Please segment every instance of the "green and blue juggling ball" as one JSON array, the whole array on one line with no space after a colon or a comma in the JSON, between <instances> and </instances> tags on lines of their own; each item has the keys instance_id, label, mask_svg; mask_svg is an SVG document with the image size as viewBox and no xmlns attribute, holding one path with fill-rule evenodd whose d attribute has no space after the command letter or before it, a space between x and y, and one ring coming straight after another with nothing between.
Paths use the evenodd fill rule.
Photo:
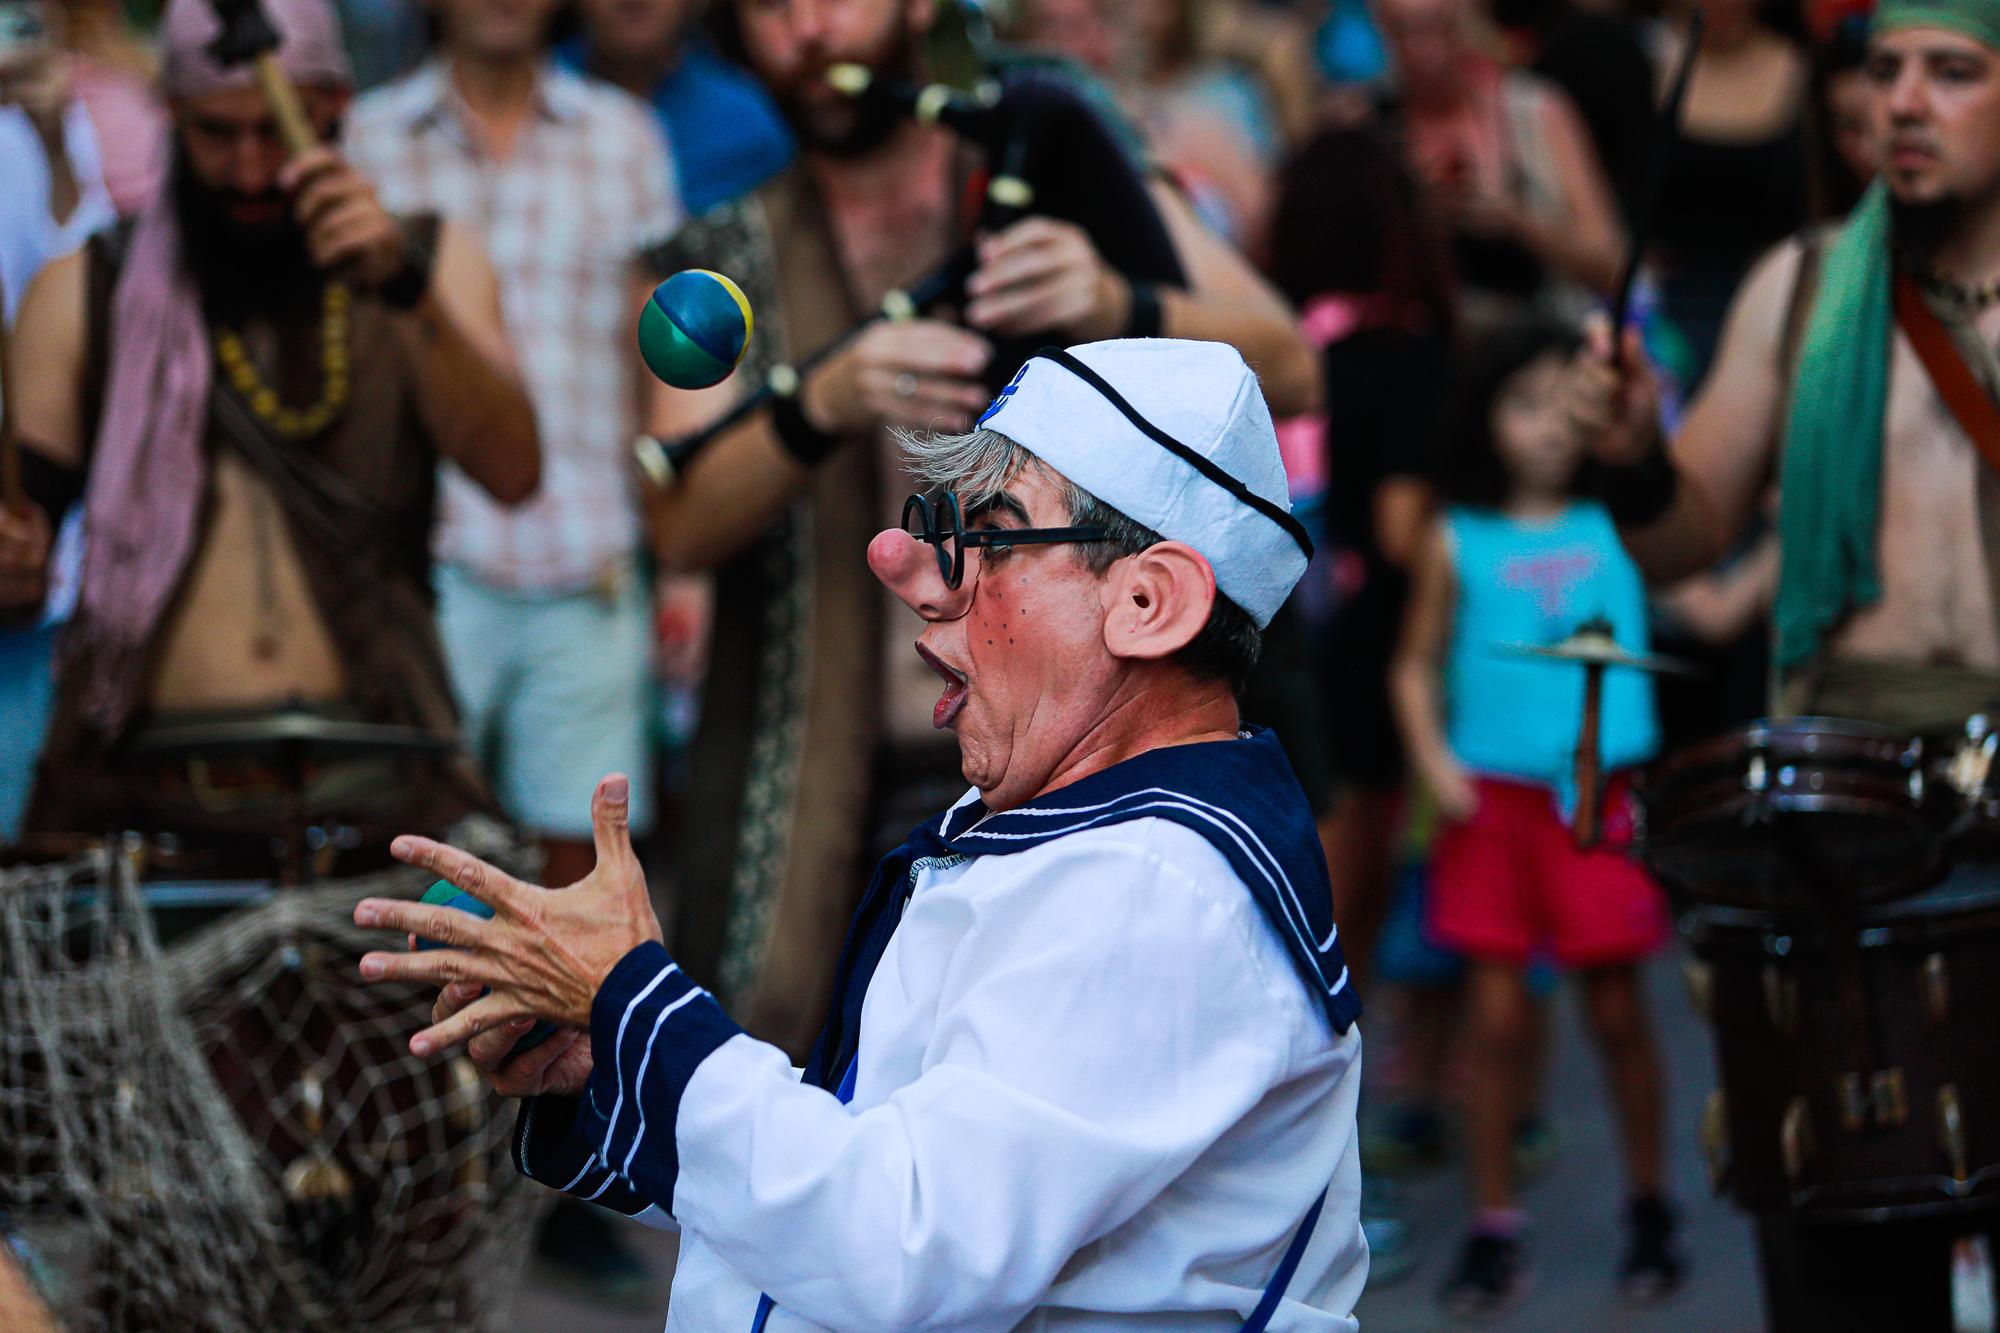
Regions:
<instances>
[{"instance_id":1,"label":"green and blue juggling ball","mask_svg":"<svg viewBox=\"0 0 2000 1333\"><path fill-rule=\"evenodd\" d=\"M420 901L428 905L441 905L468 912L482 920L492 920L496 911L489 905L444 880L438 880L424 893ZM555 1026L546 1022L538 1022L512 1048L512 1054L522 1054L538 1046L555 1033ZM420 952L447 946L442 943L419 937L416 944Z\"/></svg>"},{"instance_id":2,"label":"green and blue juggling ball","mask_svg":"<svg viewBox=\"0 0 2000 1333\"><path fill-rule=\"evenodd\" d=\"M739 287L727 276L705 269L688 269L674 274L658 285L640 313L637 335L642 358L655 376L675 388L698 389L716 385L734 370L744 355L753 325L751 308Z\"/></svg>"}]
</instances>

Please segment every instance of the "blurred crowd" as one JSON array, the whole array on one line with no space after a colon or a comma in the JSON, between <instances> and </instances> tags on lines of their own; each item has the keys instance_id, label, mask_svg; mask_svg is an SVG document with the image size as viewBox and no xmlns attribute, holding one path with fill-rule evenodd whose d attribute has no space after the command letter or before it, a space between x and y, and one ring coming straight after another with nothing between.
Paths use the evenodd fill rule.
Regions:
<instances>
[{"instance_id":1,"label":"blurred crowd","mask_svg":"<svg viewBox=\"0 0 2000 1333\"><path fill-rule=\"evenodd\" d=\"M1543 1002L1559 969L1578 973L1626 1139L1630 1237L1616 1264L1640 1295L1683 1280L1660 1178L1660 1080L1633 969L1666 940L1664 907L1636 869L1577 857L1564 839L1581 675L1496 660L1492 642L1551 643L1600 616L1634 652L1657 646L1703 664L1696 684L1618 679L1604 705L1607 760L1618 770L1765 711L1766 622L1777 566L1768 523L1701 577L1647 590L1622 554L1556 400L1583 323L1618 287L1633 225L1649 222L1631 311L1676 413L1711 374L1733 293L1774 243L1840 218L1875 171L1859 5L1848 0L993 0L342 0L318 69L293 70L323 147L281 162L263 104L172 45L209 39L179 0L0 0L0 286L13 335L7 390L39 507L0 537L47 560L0 582L0 844L101 805L116 739L151 717L297 701L460 730L473 762L463 805L491 802L541 842L551 884L588 871L590 784L614 769L634 775L633 827L650 835L676 955L731 997L751 1029L798 1050L811 1038L860 863L957 794L954 752L929 727L936 682L859 561L907 486L884 475L888 428L966 429L1034 344L1160 332L1233 341L1262 376L1317 557L1246 687L1246 715L1277 727L1322 817L1340 931L1374 1018L1363 1151L1377 1181L1445 1158L1464 1132L1475 1210L1449 1300L1476 1315L1517 1294L1518 1179L1554 1150L1557 1131L1536 1109ZM839 59L917 82L1001 78L1062 148L1029 147L1026 216L974 222L991 146L877 123L824 87ZM728 272L750 296L758 328L738 378L701 394L668 391L637 372L632 325L654 282L687 266ZM141 321L175 318L171 281L149 294L132 275L183 252L200 294L192 369L163 334L146 385L227 379L259 422L245 433L316 454L328 476L172 427L173 397L120 389ZM877 324L816 377L669 477L634 465L634 438L684 439L964 244L972 255L962 297L914 322ZM652 1289L618 1247L570 1217L546 1246L601 1294ZM1411 1262L1391 1193L1370 1189L1374 1281L1393 1281ZM263 249L263 211L296 221L306 264ZM208 481L174 502L175 447L214 454ZM1656 106L1691 53L1681 132L1662 137ZM119 557L188 569L114 585ZM272 7L289 44L314 7L290 0ZM1525 907L1491 902L1510 876Z\"/></svg>"}]
</instances>

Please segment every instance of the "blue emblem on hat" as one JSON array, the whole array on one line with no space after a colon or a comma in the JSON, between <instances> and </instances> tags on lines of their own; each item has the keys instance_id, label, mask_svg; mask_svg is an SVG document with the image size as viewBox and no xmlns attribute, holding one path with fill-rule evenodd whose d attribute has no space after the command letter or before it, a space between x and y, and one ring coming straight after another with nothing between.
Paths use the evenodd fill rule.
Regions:
<instances>
[{"instance_id":1,"label":"blue emblem on hat","mask_svg":"<svg viewBox=\"0 0 2000 1333\"><path fill-rule=\"evenodd\" d=\"M1012 396L1021 383L1032 362L1032 358L1020 366L1012 379L981 414L975 422L975 428L982 427L1004 404L1007 399Z\"/></svg>"}]
</instances>

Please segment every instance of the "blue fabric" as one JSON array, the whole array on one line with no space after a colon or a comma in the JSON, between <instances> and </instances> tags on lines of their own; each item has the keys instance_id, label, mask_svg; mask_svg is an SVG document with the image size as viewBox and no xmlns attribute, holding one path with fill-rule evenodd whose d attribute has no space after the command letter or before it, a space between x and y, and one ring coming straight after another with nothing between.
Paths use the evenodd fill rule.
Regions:
<instances>
[{"instance_id":1,"label":"blue fabric","mask_svg":"<svg viewBox=\"0 0 2000 1333\"><path fill-rule=\"evenodd\" d=\"M1593 617L1609 618L1620 646L1640 654L1650 647L1643 578L1621 545L1609 514L1595 502L1576 502L1552 520L1528 522L1491 510L1453 506L1443 517L1457 585L1457 601L1445 674L1447 740L1459 761L1477 772L1550 786L1565 795L1572 784L1574 754L1581 722L1585 671L1575 664L1509 654L1508 645L1557 643ZM1614 668L1605 677L1600 736L1604 763L1612 770L1643 762L1657 752L1659 736L1652 684L1646 674Z\"/></svg>"},{"instance_id":2,"label":"blue fabric","mask_svg":"<svg viewBox=\"0 0 2000 1333\"><path fill-rule=\"evenodd\" d=\"M19 838L53 702L54 690L53 654L58 627L44 625L0 632L0 844Z\"/></svg>"},{"instance_id":3,"label":"blue fabric","mask_svg":"<svg viewBox=\"0 0 2000 1333\"><path fill-rule=\"evenodd\" d=\"M597 1162L633 1187L637 1194L670 1209L680 1160L675 1129L682 1097L696 1069L716 1049L741 1032L716 1001L687 977L659 943L648 942L633 949L612 969L593 1000L591 1018L593 1067L571 1134L594 1146Z\"/></svg>"},{"instance_id":4,"label":"blue fabric","mask_svg":"<svg viewBox=\"0 0 2000 1333\"><path fill-rule=\"evenodd\" d=\"M761 84L750 74L727 61L698 34L685 47L677 64L655 87L648 101L665 130L674 161L681 200L689 216L698 216L761 185L789 164L795 151L792 134ZM588 70L588 47L579 36L558 46L556 60L580 73Z\"/></svg>"}]
</instances>

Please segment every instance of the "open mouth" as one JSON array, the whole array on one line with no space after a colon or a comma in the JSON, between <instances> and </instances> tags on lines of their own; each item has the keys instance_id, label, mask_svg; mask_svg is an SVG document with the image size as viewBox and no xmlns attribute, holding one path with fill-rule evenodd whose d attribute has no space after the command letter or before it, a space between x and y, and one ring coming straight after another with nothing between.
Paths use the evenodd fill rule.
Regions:
<instances>
[{"instance_id":1,"label":"open mouth","mask_svg":"<svg viewBox=\"0 0 2000 1333\"><path fill-rule=\"evenodd\" d=\"M918 655L944 679L945 688L934 707L933 726L939 729L950 727L965 704L969 695L969 688L965 674L949 666L922 644L915 644Z\"/></svg>"}]
</instances>

